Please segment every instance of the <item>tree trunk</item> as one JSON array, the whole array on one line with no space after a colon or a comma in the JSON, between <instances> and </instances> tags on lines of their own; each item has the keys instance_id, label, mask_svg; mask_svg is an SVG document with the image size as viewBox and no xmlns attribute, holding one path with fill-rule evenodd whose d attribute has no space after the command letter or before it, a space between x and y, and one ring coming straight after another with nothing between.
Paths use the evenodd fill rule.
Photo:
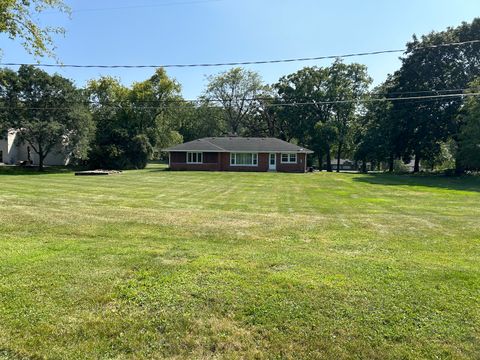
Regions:
<instances>
[{"instance_id":1,"label":"tree trunk","mask_svg":"<svg viewBox=\"0 0 480 360\"><path fill-rule=\"evenodd\" d=\"M393 154L391 154L389 160L389 170L388 170L391 174L394 170L394 158Z\"/></svg>"},{"instance_id":2,"label":"tree trunk","mask_svg":"<svg viewBox=\"0 0 480 360\"><path fill-rule=\"evenodd\" d=\"M455 175L458 176L459 176L465 173L465 169L462 163L461 162L459 154L460 152L460 144L459 140L455 137L454 138L455 144L456 144L455 163Z\"/></svg>"},{"instance_id":3,"label":"tree trunk","mask_svg":"<svg viewBox=\"0 0 480 360\"><path fill-rule=\"evenodd\" d=\"M323 169L323 154L319 152L317 153L318 161L318 167L321 172Z\"/></svg>"},{"instance_id":4,"label":"tree trunk","mask_svg":"<svg viewBox=\"0 0 480 360\"><path fill-rule=\"evenodd\" d=\"M332 172L331 160L330 147L327 148L326 157L326 168L327 172Z\"/></svg>"},{"instance_id":5,"label":"tree trunk","mask_svg":"<svg viewBox=\"0 0 480 360\"><path fill-rule=\"evenodd\" d=\"M340 168L341 152L343 143L342 145L341 141L338 145L337 160L337 167L336 171L337 173L340 172Z\"/></svg>"},{"instance_id":6,"label":"tree trunk","mask_svg":"<svg viewBox=\"0 0 480 360\"><path fill-rule=\"evenodd\" d=\"M464 174L465 170L465 169L462 164L458 156L458 152L457 151L457 155L455 159L455 175L459 176L460 175Z\"/></svg>"},{"instance_id":7,"label":"tree trunk","mask_svg":"<svg viewBox=\"0 0 480 360\"><path fill-rule=\"evenodd\" d=\"M45 157L42 152L41 154L40 152L39 157L39 169L37 170L42 171L44 170L44 159Z\"/></svg>"},{"instance_id":8,"label":"tree trunk","mask_svg":"<svg viewBox=\"0 0 480 360\"><path fill-rule=\"evenodd\" d=\"M362 167L361 169L362 173L366 173L368 172L367 169L367 162L366 158L363 158L362 161Z\"/></svg>"},{"instance_id":9,"label":"tree trunk","mask_svg":"<svg viewBox=\"0 0 480 360\"><path fill-rule=\"evenodd\" d=\"M413 172L416 173L418 173L420 170L419 166L420 162L420 158L417 154L415 157L414 165L414 169Z\"/></svg>"}]
</instances>

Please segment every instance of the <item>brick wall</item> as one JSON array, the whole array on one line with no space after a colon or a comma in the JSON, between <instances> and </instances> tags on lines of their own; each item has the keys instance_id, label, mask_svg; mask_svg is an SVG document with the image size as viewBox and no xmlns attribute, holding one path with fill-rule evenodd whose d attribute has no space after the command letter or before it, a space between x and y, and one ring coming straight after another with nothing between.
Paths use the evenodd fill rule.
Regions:
<instances>
[{"instance_id":1,"label":"brick wall","mask_svg":"<svg viewBox=\"0 0 480 360\"><path fill-rule=\"evenodd\" d=\"M170 168L173 170L185 170L208 171L228 171L251 172L265 172L269 170L269 153L258 153L258 166L234 166L230 165L230 153L203 153L203 164L186 164L186 152L172 152L170 155ZM297 154L297 163L293 164L282 164L281 159L281 154L276 154L276 170L280 172L305 172L306 168L306 154Z\"/></svg>"},{"instance_id":2,"label":"brick wall","mask_svg":"<svg viewBox=\"0 0 480 360\"><path fill-rule=\"evenodd\" d=\"M277 171L282 172L298 172L302 173L306 171L306 154L302 153L298 153L300 154L297 154L297 163L289 164L291 163L282 163L281 160L281 154L277 154Z\"/></svg>"},{"instance_id":3,"label":"brick wall","mask_svg":"<svg viewBox=\"0 0 480 360\"><path fill-rule=\"evenodd\" d=\"M268 153L258 153L258 166L234 166L230 165L230 153L220 153L221 157L221 169L224 171L228 171L251 172L263 172L268 171Z\"/></svg>"},{"instance_id":4,"label":"brick wall","mask_svg":"<svg viewBox=\"0 0 480 360\"><path fill-rule=\"evenodd\" d=\"M183 170L206 171L220 171L220 164L218 161L219 153L203 153L203 159L204 163L200 164L186 164L186 152L170 152L170 169L175 170Z\"/></svg>"}]
</instances>

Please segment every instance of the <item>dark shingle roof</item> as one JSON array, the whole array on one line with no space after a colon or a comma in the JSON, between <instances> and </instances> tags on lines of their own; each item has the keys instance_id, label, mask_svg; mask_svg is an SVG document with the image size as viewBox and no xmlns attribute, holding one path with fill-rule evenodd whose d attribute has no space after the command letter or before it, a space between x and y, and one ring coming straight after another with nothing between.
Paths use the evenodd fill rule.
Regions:
<instances>
[{"instance_id":1,"label":"dark shingle roof","mask_svg":"<svg viewBox=\"0 0 480 360\"><path fill-rule=\"evenodd\" d=\"M307 149L290 143L276 138L221 137L212 137L208 138L204 138L188 142L165 149L163 150L170 152L179 151L177 152L192 151L219 152L244 152L248 151L255 152L289 152L312 153L312 151Z\"/></svg>"}]
</instances>

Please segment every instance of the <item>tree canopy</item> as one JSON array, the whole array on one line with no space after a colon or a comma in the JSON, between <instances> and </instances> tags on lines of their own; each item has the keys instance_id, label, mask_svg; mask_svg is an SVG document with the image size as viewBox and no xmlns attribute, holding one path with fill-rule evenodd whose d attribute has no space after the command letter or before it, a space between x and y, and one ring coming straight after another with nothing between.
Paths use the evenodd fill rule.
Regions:
<instances>
[{"instance_id":1,"label":"tree canopy","mask_svg":"<svg viewBox=\"0 0 480 360\"><path fill-rule=\"evenodd\" d=\"M41 26L37 16L47 9L55 9L65 13L70 13L70 9L63 0L0 0L0 33L4 33L11 39L21 39L21 42L26 51L36 57L49 56L54 56L54 45L53 36L64 33L63 27Z\"/></svg>"},{"instance_id":2,"label":"tree canopy","mask_svg":"<svg viewBox=\"0 0 480 360\"><path fill-rule=\"evenodd\" d=\"M50 75L33 67L23 67L17 72L5 69L0 72L0 132L12 126L20 129L25 140L36 144L36 151L43 154L67 137L72 148L64 147L81 159L89 158L91 167L122 168L143 168L149 159L162 157L161 149L175 143L203 137L232 135L277 137L313 149L321 168L325 162L328 171L332 171L332 156L336 157L337 171L342 158L379 164L391 171L400 164L415 159L414 171L420 171L420 162L431 169L442 166L452 166L454 158L457 172L476 168L478 97L466 99L459 95L467 88L477 89L480 76L480 43L471 41L480 39L480 17L471 22L413 38L401 59L401 67L374 89L369 89L372 81L364 64L345 63L338 59L328 66L306 67L282 77L272 85L265 84L257 72L238 67L210 76L204 92L196 101L182 99L180 85L162 69L157 69L149 79L126 86L119 79L107 77L91 80L86 89L77 89L72 82L57 75ZM0 0L0 30L34 41L38 54L45 53L49 43L48 33L32 30L39 36L30 38L12 25L19 14L28 17L48 6L67 10L60 0L40 0L25 2ZM92 125L91 116L96 130L92 141Z\"/></svg>"},{"instance_id":3,"label":"tree canopy","mask_svg":"<svg viewBox=\"0 0 480 360\"><path fill-rule=\"evenodd\" d=\"M238 67L208 78L210 79L204 94L204 99L219 103L223 108L227 129L230 133L241 135L246 131L247 124L255 112L258 106L256 100L258 96L265 88L258 73Z\"/></svg>"},{"instance_id":4,"label":"tree canopy","mask_svg":"<svg viewBox=\"0 0 480 360\"><path fill-rule=\"evenodd\" d=\"M306 67L293 74L281 78L275 86L281 100L286 106L281 107L285 117L289 119L288 132L303 145L311 147L318 155L321 163L324 154L327 158L327 170L331 172L331 152L335 146L337 153L337 169L342 154L351 137L351 131L356 120L359 107L359 102L366 94L371 80L364 65L354 63L346 64L337 59L330 67Z\"/></svg>"},{"instance_id":5,"label":"tree canopy","mask_svg":"<svg viewBox=\"0 0 480 360\"><path fill-rule=\"evenodd\" d=\"M480 170L480 98L472 97L466 100L464 106L461 110L460 117L463 124L462 129L458 137L458 157L461 167L468 170ZM480 80L476 80L470 85L471 89L471 92L480 92Z\"/></svg>"},{"instance_id":6,"label":"tree canopy","mask_svg":"<svg viewBox=\"0 0 480 360\"><path fill-rule=\"evenodd\" d=\"M123 85L116 79L109 77L103 77L97 80L92 80L88 85L88 93L90 97L92 114L97 128L96 137L90 156L90 161L93 167L114 168L144 168L155 151L174 143L181 142L182 138L175 129L175 125L171 123L173 109L181 99L179 95L180 87L177 82L169 78L163 69L157 69L154 75L146 81L135 83L129 88Z\"/></svg>"},{"instance_id":7,"label":"tree canopy","mask_svg":"<svg viewBox=\"0 0 480 360\"><path fill-rule=\"evenodd\" d=\"M77 89L71 81L56 74L50 75L44 71L31 66L22 65L16 73L7 69L0 70L0 92L3 103L7 105L2 112L2 117L7 126L18 130L23 141L27 142L39 157L39 169L43 169L44 158L54 150L62 151L64 155L81 159L86 158L90 137L93 131L93 124L82 91Z\"/></svg>"}]
</instances>

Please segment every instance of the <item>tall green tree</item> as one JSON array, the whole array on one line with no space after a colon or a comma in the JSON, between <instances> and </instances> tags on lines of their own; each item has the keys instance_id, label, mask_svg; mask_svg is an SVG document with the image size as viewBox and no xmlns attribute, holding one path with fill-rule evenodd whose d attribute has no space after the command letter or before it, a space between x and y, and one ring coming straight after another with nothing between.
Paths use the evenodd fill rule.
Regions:
<instances>
[{"instance_id":1,"label":"tall green tree","mask_svg":"<svg viewBox=\"0 0 480 360\"><path fill-rule=\"evenodd\" d=\"M7 130L13 126L11 115L11 108L15 108L18 104L18 93L19 81L18 76L16 72L8 68L0 69L0 139L5 135Z\"/></svg>"},{"instance_id":2,"label":"tall green tree","mask_svg":"<svg viewBox=\"0 0 480 360\"><path fill-rule=\"evenodd\" d=\"M441 91L454 89L458 92L466 88L471 81L480 75L480 43L470 43L457 46L440 46L444 44L476 40L480 38L480 18L476 18L470 23L463 23L459 26L454 28L448 28L444 31L430 33L419 38L414 36L412 41L407 44L407 50L402 60L402 65L398 73L398 85L394 91L398 94L435 95L452 93L448 91ZM462 124L456 115L462 103L461 98L448 98L417 101L409 101L395 102L394 109L397 113L403 113L403 117L407 120L402 135L410 141L405 151L415 157L415 171L419 170L420 159L433 160L441 150L441 144L451 138L458 142ZM461 165L457 162L457 171L461 173Z\"/></svg>"},{"instance_id":3,"label":"tall green tree","mask_svg":"<svg viewBox=\"0 0 480 360\"><path fill-rule=\"evenodd\" d=\"M128 100L129 94L129 89L121 84L118 80L110 77L102 77L102 78L90 81L87 90L92 103L91 108L96 128L96 133L89 156L89 162L91 167L116 169L135 168L144 166L153 152L153 149L144 135L136 129L136 125L130 121L131 105Z\"/></svg>"},{"instance_id":4,"label":"tall green tree","mask_svg":"<svg viewBox=\"0 0 480 360\"><path fill-rule=\"evenodd\" d=\"M331 172L331 148L333 140L322 144L318 139L318 132L315 128L318 122L325 124L331 120L332 109L328 80L329 73L328 68L310 67L305 67L295 73L281 77L274 87L278 93L279 99L279 103L284 105L278 108L281 118L285 119L286 127L287 139L296 139L300 144L312 148L321 159L325 153L327 159L327 170Z\"/></svg>"},{"instance_id":5,"label":"tall green tree","mask_svg":"<svg viewBox=\"0 0 480 360\"><path fill-rule=\"evenodd\" d=\"M275 89L267 85L257 98L257 106L254 115L249 118L249 121L246 126L246 135L249 136L270 137L274 137L289 141L291 140L291 136L289 130L288 131L289 123L287 116L281 116L286 112L282 110L282 106L278 106L281 100L275 90Z\"/></svg>"},{"instance_id":6,"label":"tall green tree","mask_svg":"<svg viewBox=\"0 0 480 360\"><path fill-rule=\"evenodd\" d=\"M39 157L39 169L43 170L45 157L56 148L60 148L67 155L76 157L81 159L85 158L88 147L89 139L93 132L93 124L82 91L78 90L71 81L56 74L52 75L34 67L25 65L20 67L16 74L10 70L5 69L0 72L0 91L3 103L7 105L3 112L9 126L19 131L21 140L27 142Z\"/></svg>"},{"instance_id":7,"label":"tall green tree","mask_svg":"<svg viewBox=\"0 0 480 360\"><path fill-rule=\"evenodd\" d=\"M22 44L26 51L36 57L49 56L54 56L54 46L53 35L64 34L64 29L61 27L54 27L50 26L42 27L39 23L37 16L47 9L55 9L65 13L70 13L70 8L65 4L63 0L0 0L0 33L4 33L11 39L21 39Z\"/></svg>"},{"instance_id":8,"label":"tall green tree","mask_svg":"<svg viewBox=\"0 0 480 360\"><path fill-rule=\"evenodd\" d=\"M90 155L92 167L115 168L119 169L134 168L143 168L158 150L173 143L181 142L181 137L177 131L174 122L173 110L181 101L179 84L169 78L163 69L158 69L152 77L143 82L134 83L131 88L125 87L116 78L106 77L90 81L88 85L88 91L92 105L92 111L97 130L93 148Z\"/></svg>"},{"instance_id":9,"label":"tall green tree","mask_svg":"<svg viewBox=\"0 0 480 360\"><path fill-rule=\"evenodd\" d=\"M222 107L208 102L203 101L197 104L195 103L184 101L183 103L178 103L174 110L173 116L176 129L182 137L184 141L191 141L199 138L221 136L227 132L225 122L224 111Z\"/></svg>"},{"instance_id":10,"label":"tall green tree","mask_svg":"<svg viewBox=\"0 0 480 360\"><path fill-rule=\"evenodd\" d=\"M327 171L332 171L331 162L331 155L334 148L337 152L337 165L351 137L351 130L357 118L359 107L359 101L366 93L371 80L364 65L356 64L345 64L338 59L329 67L306 67L293 74L281 78L275 86L281 101L286 104L281 108L284 117L289 119L288 132L300 143L311 148L316 152L320 159L326 154Z\"/></svg>"},{"instance_id":11,"label":"tall green tree","mask_svg":"<svg viewBox=\"0 0 480 360\"><path fill-rule=\"evenodd\" d=\"M129 115L131 126L135 127L136 131L146 135L151 146L157 150L170 145L174 142L178 141L179 137L176 127L174 114L175 110L183 101L180 94L181 90L181 86L176 80L169 78L166 72L162 67L155 71L155 74L145 81L134 83L132 87L129 91L128 100L130 107Z\"/></svg>"},{"instance_id":12,"label":"tall green tree","mask_svg":"<svg viewBox=\"0 0 480 360\"><path fill-rule=\"evenodd\" d=\"M387 162L389 171L393 173L394 167L394 161L403 155L406 145L406 139L401 135L405 125L405 119L393 110L393 102L389 101L390 93L396 86L396 76L389 76L387 80L382 84L376 87L370 94L365 104L365 113L360 117L355 134L355 139L356 147L354 156L356 160L361 160L364 164L368 161L377 163L382 162Z\"/></svg>"},{"instance_id":13,"label":"tall green tree","mask_svg":"<svg viewBox=\"0 0 480 360\"><path fill-rule=\"evenodd\" d=\"M470 97L465 100L465 104L460 111L460 120L463 124L461 131L458 137L458 146L457 155L458 161L462 169L471 170L480 170L480 99L477 97ZM480 80L476 80L471 85L471 92L480 92Z\"/></svg>"},{"instance_id":14,"label":"tall green tree","mask_svg":"<svg viewBox=\"0 0 480 360\"><path fill-rule=\"evenodd\" d=\"M260 75L255 72L238 67L208 78L209 82L203 97L203 99L219 103L224 108L225 122L229 132L233 134L243 135L249 121L254 115L258 106L256 99L265 87L261 79Z\"/></svg>"},{"instance_id":15,"label":"tall green tree","mask_svg":"<svg viewBox=\"0 0 480 360\"><path fill-rule=\"evenodd\" d=\"M336 128L337 136L336 142L337 158L337 173L340 169L340 160L349 142L352 138L352 130L359 118L359 107L362 105L360 101L366 97L368 88L372 80L368 75L366 66L359 64L345 64L337 59L329 69L329 76L328 80L330 97L333 99L331 119L332 125Z\"/></svg>"}]
</instances>

